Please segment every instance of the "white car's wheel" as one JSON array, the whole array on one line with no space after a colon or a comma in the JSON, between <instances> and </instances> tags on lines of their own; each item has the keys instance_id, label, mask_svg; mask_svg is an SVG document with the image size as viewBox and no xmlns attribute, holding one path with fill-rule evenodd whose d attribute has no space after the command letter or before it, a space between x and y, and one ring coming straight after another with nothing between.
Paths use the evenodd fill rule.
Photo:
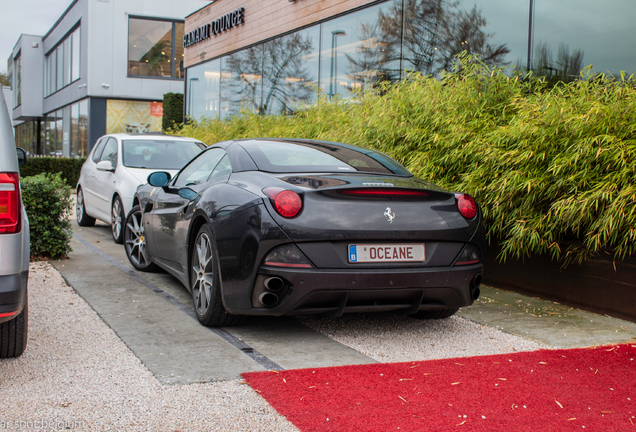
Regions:
<instances>
[{"instance_id":1,"label":"white car's wheel","mask_svg":"<svg viewBox=\"0 0 636 432\"><path fill-rule=\"evenodd\" d=\"M126 217L124 213L123 203L117 195L113 201L111 216L111 225L112 235L115 243L122 244L123 242L123 226L125 222Z\"/></svg>"},{"instance_id":2,"label":"white car's wheel","mask_svg":"<svg viewBox=\"0 0 636 432\"><path fill-rule=\"evenodd\" d=\"M83 191L81 188L78 188L76 202L76 217L78 225L83 226L94 226L96 219L90 216L86 213Z\"/></svg>"}]
</instances>

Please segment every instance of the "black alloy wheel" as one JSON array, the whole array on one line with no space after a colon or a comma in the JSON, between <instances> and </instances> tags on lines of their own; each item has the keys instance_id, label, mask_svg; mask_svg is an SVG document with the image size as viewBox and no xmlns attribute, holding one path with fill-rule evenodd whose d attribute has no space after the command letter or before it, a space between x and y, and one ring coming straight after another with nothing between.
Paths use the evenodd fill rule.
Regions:
<instances>
[{"instance_id":1,"label":"black alloy wheel","mask_svg":"<svg viewBox=\"0 0 636 432\"><path fill-rule=\"evenodd\" d=\"M85 203L84 199L83 190L80 188L78 188L76 200L76 217L78 225L87 227L95 225L96 219L87 215L85 207Z\"/></svg>"},{"instance_id":2,"label":"black alloy wheel","mask_svg":"<svg viewBox=\"0 0 636 432\"><path fill-rule=\"evenodd\" d=\"M151 261L147 249L146 241L143 222L143 216L139 204L132 209L127 218L124 226L123 233L124 243L126 254L131 264L138 270L146 272L153 272L158 270L158 266Z\"/></svg>"},{"instance_id":3,"label":"black alloy wheel","mask_svg":"<svg viewBox=\"0 0 636 432\"><path fill-rule=\"evenodd\" d=\"M223 306L221 295L221 288L215 244L213 240L213 235L208 224L204 224L199 231L192 251L190 280L195 312L200 323L209 327L218 327L239 325L245 322L247 317L229 314Z\"/></svg>"}]
</instances>

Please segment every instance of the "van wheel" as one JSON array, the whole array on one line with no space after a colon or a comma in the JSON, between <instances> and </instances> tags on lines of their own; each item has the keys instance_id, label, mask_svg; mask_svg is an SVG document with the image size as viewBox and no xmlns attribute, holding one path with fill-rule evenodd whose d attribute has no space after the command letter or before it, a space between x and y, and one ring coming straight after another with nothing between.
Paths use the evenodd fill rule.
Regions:
<instances>
[{"instance_id":1,"label":"van wheel","mask_svg":"<svg viewBox=\"0 0 636 432\"><path fill-rule=\"evenodd\" d=\"M26 300L22 312L10 321L0 324L0 358L8 358L19 357L24 351L27 344L28 322L28 300Z\"/></svg>"}]
</instances>

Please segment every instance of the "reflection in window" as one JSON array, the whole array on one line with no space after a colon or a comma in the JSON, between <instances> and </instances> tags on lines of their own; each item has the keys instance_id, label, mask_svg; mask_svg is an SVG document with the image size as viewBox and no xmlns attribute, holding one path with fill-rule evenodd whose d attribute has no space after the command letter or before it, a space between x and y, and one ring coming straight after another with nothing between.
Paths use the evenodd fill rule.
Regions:
<instances>
[{"instance_id":1,"label":"reflection in window","mask_svg":"<svg viewBox=\"0 0 636 432\"><path fill-rule=\"evenodd\" d=\"M245 109L256 112L262 112L262 72L264 57L264 52L263 45L259 45L231 55L222 59L221 68L221 92L223 95L221 110L221 118L233 115L239 114L241 109Z\"/></svg>"},{"instance_id":2,"label":"reflection in window","mask_svg":"<svg viewBox=\"0 0 636 432\"><path fill-rule=\"evenodd\" d=\"M401 33L401 3L391 1L386 3L365 9L322 24L321 81L320 86L325 93L330 96L337 94L346 97L356 90L361 90L380 81L399 79L400 73L400 37L395 37Z\"/></svg>"},{"instance_id":3,"label":"reflection in window","mask_svg":"<svg viewBox=\"0 0 636 432\"><path fill-rule=\"evenodd\" d=\"M47 96L56 92L80 78L80 60L81 56L80 43L80 28L78 27L62 41L46 56L45 69L45 92Z\"/></svg>"},{"instance_id":4,"label":"reflection in window","mask_svg":"<svg viewBox=\"0 0 636 432\"><path fill-rule=\"evenodd\" d=\"M16 94L15 107L21 106L21 58L20 53L14 60L14 74Z\"/></svg>"},{"instance_id":5,"label":"reflection in window","mask_svg":"<svg viewBox=\"0 0 636 432\"><path fill-rule=\"evenodd\" d=\"M391 0L327 21L315 26L188 69L187 100L186 112L196 119L206 116L223 119L244 109L264 114L292 113L304 103L314 103L316 95L312 90L312 84L317 84L326 95L348 97L356 90L374 87L385 81L392 82L400 79L404 70L436 75L442 70L451 68L456 55L463 51L481 55L485 62L502 66L526 67L527 46L528 0L512 2L505 0Z\"/></svg>"},{"instance_id":6,"label":"reflection in window","mask_svg":"<svg viewBox=\"0 0 636 432\"><path fill-rule=\"evenodd\" d=\"M174 183L175 187L181 187L201 184L206 182L213 170L226 153L223 149L215 148L206 151L183 169Z\"/></svg>"},{"instance_id":7,"label":"reflection in window","mask_svg":"<svg viewBox=\"0 0 636 432\"><path fill-rule=\"evenodd\" d=\"M263 96L259 112L263 114L273 114L290 113L299 108L304 104L312 102L316 99L314 88L318 80L319 25L315 27L276 39L264 44L263 60Z\"/></svg>"},{"instance_id":8,"label":"reflection in window","mask_svg":"<svg viewBox=\"0 0 636 432\"><path fill-rule=\"evenodd\" d=\"M63 154L63 110L58 110L56 114L56 125L55 148L55 152L50 156L54 156L61 157Z\"/></svg>"},{"instance_id":9,"label":"reflection in window","mask_svg":"<svg viewBox=\"0 0 636 432\"><path fill-rule=\"evenodd\" d=\"M80 78L80 29L79 27L72 33L72 51L71 78L71 82L72 82Z\"/></svg>"},{"instance_id":10,"label":"reflection in window","mask_svg":"<svg viewBox=\"0 0 636 432\"><path fill-rule=\"evenodd\" d=\"M42 151L45 156L49 156L53 155L55 151L56 133L56 113L52 112L45 116L46 134L45 143L44 147Z\"/></svg>"},{"instance_id":11,"label":"reflection in window","mask_svg":"<svg viewBox=\"0 0 636 432\"><path fill-rule=\"evenodd\" d=\"M184 49L182 41L183 41L185 29L185 23L175 22L175 50L172 64L173 63L175 70L174 78L184 78Z\"/></svg>"},{"instance_id":12,"label":"reflection in window","mask_svg":"<svg viewBox=\"0 0 636 432\"><path fill-rule=\"evenodd\" d=\"M220 114L220 82L221 76L220 67L221 61L219 59L194 67L188 69L188 91L186 99L188 115L193 118L198 119L205 117L214 119L218 119Z\"/></svg>"},{"instance_id":13,"label":"reflection in window","mask_svg":"<svg viewBox=\"0 0 636 432\"><path fill-rule=\"evenodd\" d=\"M535 73L545 77L550 81L569 81L578 77L581 69L593 64L593 70L598 73L608 73L619 77L621 71L625 71L628 76L636 72L636 58L633 54L633 47L636 43L636 32L634 32L634 2L630 0L613 0L605 2L596 2L588 0L564 0L557 2L551 2L544 0L535 0L535 10L532 66Z\"/></svg>"},{"instance_id":14,"label":"reflection in window","mask_svg":"<svg viewBox=\"0 0 636 432\"><path fill-rule=\"evenodd\" d=\"M64 44L60 44L56 49L57 53L57 60L56 83L56 90L61 90L64 86L63 80L64 64Z\"/></svg>"},{"instance_id":15,"label":"reflection in window","mask_svg":"<svg viewBox=\"0 0 636 432\"><path fill-rule=\"evenodd\" d=\"M63 47L64 57L63 61L65 66L63 70L63 86L68 85L71 81L71 39L69 36L63 43Z\"/></svg>"},{"instance_id":16,"label":"reflection in window","mask_svg":"<svg viewBox=\"0 0 636 432\"><path fill-rule=\"evenodd\" d=\"M118 151L117 140L111 137L108 141L101 156L100 161L109 161L114 169L117 167L118 157Z\"/></svg>"},{"instance_id":17,"label":"reflection in window","mask_svg":"<svg viewBox=\"0 0 636 432\"><path fill-rule=\"evenodd\" d=\"M71 105L71 136L70 157L80 157L79 127L79 104L75 104Z\"/></svg>"},{"instance_id":18,"label":"reflection in window","mask_svg":"<svg viewBox=\"0 0 636 432\"><path fill-rule=\"evenodd\" d=\"M128 76L173 77L180 78L179 63L176 59L179 55L179 62L183 57L183 49L175 50L175 57L172 48L175 44L175 27L179 25L179 31L183 32L183 23L176 23L172 21L130 18L129 23L128 46Z\"/></svg>"},{"instance_id":19,"label":"reflection in window","mask_svg":"<svg viewBox=\"0 0 636 432\"><path fill-rule=\"evenodd\" d=\"M506 59L511 50L505 44L489 43L493 35L486 26L490 23L483 14L478 4L487 3L494 10L493 3L498 5L502 1L458 2L446 0L433 1L427 0L405 0L405 20L403 52L403 69L436 75L442 71L451 69L455 56L463 51L473 54L479 54L486 63L504 66L509 64ZM527 28L527 11L525 17ZM502 20L508 19L505 15Z\"/></svg>"},{"instance_id":20,"label":"reflection in window","mask_svg":"<svg viewBox=\"0 0 636 432\"><path fill-rule=\"evenodd\" d=\"M79 129L78 133L79 135L80 157L86 157L88 153L88 100L86 99L79 102Z\"/></svg>"}]
</instances>

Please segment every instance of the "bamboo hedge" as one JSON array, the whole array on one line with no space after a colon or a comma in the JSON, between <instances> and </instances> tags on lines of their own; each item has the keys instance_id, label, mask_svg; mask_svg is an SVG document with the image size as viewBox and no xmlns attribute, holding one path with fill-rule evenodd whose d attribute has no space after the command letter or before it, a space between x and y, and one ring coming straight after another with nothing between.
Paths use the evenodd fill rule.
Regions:
<instances>
[{"instance_id":1,"label":"bamboo hedge","mask_svg":"<svg viewBox=\"0 0 636 432\"><path fill-rule=\"evenodd\" d=\"M464 55L458 58L454 70L436 78L413 74L403 81L359 94L351 100L328 100L320 94L317 103L291 116L262 116L248 112L224 121L207 119L185 126L178 134L194 137L210 144L223 140L250 137L292 137L339 141L371 148L386 153L404 165L414 174L454 191L471 193L482 205L489 240L498 239L502 247L501 260L547 253L564 263L582 262L597 254L610 252L617 259L633 254L636 248L636 78L623 76L617 77L587 74L580 79L551 86L529 74L509 76L506 70L481 63L478 58Z\"/></svg>"}]
</instances>

